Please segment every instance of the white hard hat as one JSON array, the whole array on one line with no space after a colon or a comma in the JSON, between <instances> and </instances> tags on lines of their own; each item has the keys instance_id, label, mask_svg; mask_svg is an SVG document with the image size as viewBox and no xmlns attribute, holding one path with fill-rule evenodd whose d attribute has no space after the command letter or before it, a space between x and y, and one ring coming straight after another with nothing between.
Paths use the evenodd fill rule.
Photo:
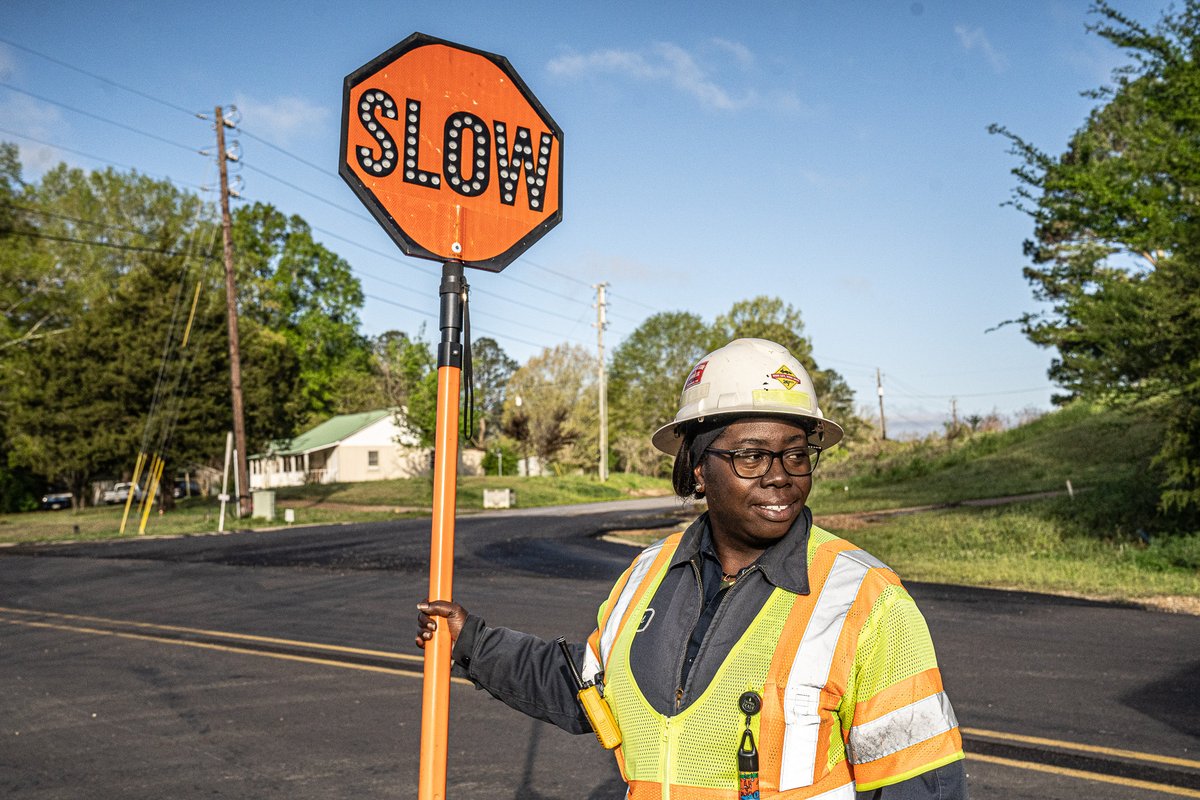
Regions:
<instances>
[{"instance_id":1,"label":"white hard hat","mask_svg":"<svg viewBox=\"0 0 1200 800\"><path fill-rule=\"evenodd\" d=\"M827 448L843 439L843 430L839 424L825 418L819 408L813 383L805 368L785 347L764 339L744 338L737 339L705 356L694 366L685 382L680 398L680 408L673 421L659 429L651 438L655 447L668 455L677 455L683 432L683 423L728 416L784 416L798 419L808 431L810 444Z\"/></svg>"}]
</instances>

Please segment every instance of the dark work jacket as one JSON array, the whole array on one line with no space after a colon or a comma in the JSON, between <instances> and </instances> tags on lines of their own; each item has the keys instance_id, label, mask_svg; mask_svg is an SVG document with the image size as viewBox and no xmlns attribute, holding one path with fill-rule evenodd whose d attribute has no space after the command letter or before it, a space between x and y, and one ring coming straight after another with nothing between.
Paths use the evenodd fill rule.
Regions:
<instances>
[{"instance_id":1,"label":"dark work jacket","mask_svg":"<svg viewBox=\"0 0 1200 800\"><path fill-rule=\"evenodd\" d=\"M809 594L807 547L812 518L806 507L786 536L771 547L723 593L709 620L694 660L683 677L688 644L704 610L703 549L712 546L707 514L701 515L686 531L649 606L656 610L648 625L635 636L630 651L630 667L645 697L657 712L670 716L680 712L701 695L740 636L777 586L799 594ZM561 653L555 644L522 632L487 625L482 619L470 614L453 649L455 673L468 679L514 709L574 733L590 733L591 727L579 706ZM964 762L960 760L902 782L856 795L859 800L961 800L968 797ZM577 664L583 664L585 643L570 645Z\"/></svg>"}]
</instances>

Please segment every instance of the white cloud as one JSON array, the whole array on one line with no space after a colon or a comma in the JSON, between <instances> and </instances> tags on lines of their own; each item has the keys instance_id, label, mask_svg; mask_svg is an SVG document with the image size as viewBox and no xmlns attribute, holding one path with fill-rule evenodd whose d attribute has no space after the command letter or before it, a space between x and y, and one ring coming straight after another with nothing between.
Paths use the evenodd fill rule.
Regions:
<instances>
[{"instance_id":1,"label":"white cloud","mask_svg":"<svg viewBox=\"0 0 1200 800\"><path fill-rule=\"evenodd\" d=\"M606 49L583 53L569 53L552 59L546 66L551 74L566 78L577 78L585 75L603 73L620 76L630 79L667 85L696 100L704 108L728 111L768 105L791 112L801 107L800 101L790 92L775 90L768 92L769 98L753 87L735 90L722 84L712 77L713 70L694 54L674 43L660 41L642 50ZM712 39L711 44L716 58L725 63L731 58L742 71L749 70L754 64L754 54L742 44L722 39ZM722 74L729 72L722 63L715 65Z\"/></svg>"},{"instance_id":2,"label":"white cloud","mask_svg":"<svg viewBox=\"0 0 1200 800\"><path fill-rule=\"evenodd\" d=\"M265 139L279 145L287 145L293 136L324 123L333 116L330 109L313 104L300 97L282 97L271 100L262 100L239 94L236 99L236 104L248 129Z\"/></svg>"},{"instance_id":3,"label":"white cloud","mask_svg":"<svg viewBox=\"0 0 1200 800\"><path fill-rule=\"evenodd\" d=\"M742 67L747 68L751 67L755 61L754 54L742 43L714 37L710 40L713 45L730 53L738 62Z\"/></svg>"},{"instance_id":4,"label":"white cloud","mask_svg":"<svg viewBox=\"0 0 1200 800\"><path fill-rule=\"evenodd\" d=\"M1008 65L1008 59L993 46L981 27L972 28L961 23L955 26L954 30L964 50L971 52L977 49L985 58L996 73L1004 72Z\"/></svg>"},{"instance_id":5,"label":"white cloud","mask_svg":"<svg viewBox=\"0 0 1200 800\"><path fill-rule=\"evenodd\" d=\"M0 101L0 119L6 129L17 131L24 136L10 136L0 133L0 139L9 139L18 145L20 156L26 179L36 176L63 161L71 163L73 159L66 153L51 145L38 142L62 137L67 126L59 110L27 96L8 93L8 97Z\"/></svg>"}]
</instances>

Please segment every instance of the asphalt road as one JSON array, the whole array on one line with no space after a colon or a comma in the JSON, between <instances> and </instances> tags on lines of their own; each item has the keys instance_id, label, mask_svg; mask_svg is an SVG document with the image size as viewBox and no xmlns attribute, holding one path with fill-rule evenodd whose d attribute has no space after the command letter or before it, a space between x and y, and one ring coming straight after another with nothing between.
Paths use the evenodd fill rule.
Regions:
<instances>
[{"instance_id":1,"label":"asphalt road","mask_svg":"<svg viewBox=\"0 0 1200 800\"><path fill-rule=\"evenodd\" d=\"M427 586L429 522L407 521L129 542L0 549L0 794L33 798L348 798L415 797L420 730L420 658L412 640L415 609ZM1133 798L1200 797L1200 618L1041 595L909 584L931 626L948 690L966 735L973 798ZM493 623L579 640L593 627L595 608L634 551L596 538L599 531L655 524L654 501L579 508L464 516L457 523L455 598ZM623 788L611 759L589 736L575 737L524 717L457 681L452 689L448 797L619 798Z\"/></svg>"}]
</instances>

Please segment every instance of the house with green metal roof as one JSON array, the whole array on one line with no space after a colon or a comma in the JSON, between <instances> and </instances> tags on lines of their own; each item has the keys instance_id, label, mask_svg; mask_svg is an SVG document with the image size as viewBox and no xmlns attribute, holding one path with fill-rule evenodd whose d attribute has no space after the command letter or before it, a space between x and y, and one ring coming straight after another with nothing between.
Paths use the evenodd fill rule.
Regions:
<instances>
[{"instance_id":1,"label":"house with green metal roof","mask_svg":"<svg viewBox=\"0 0 1200 800\"><path fill-rule=\"evenodd\" d=\"M290 439L272 442L265 453L250 456L248 460L251 490L314 483L353 482L413 477L429 473L433 449L420 446L419 438L403 423L402 413L393 408L359 413L338 415Z\"/></svg>"}]
</instances>

